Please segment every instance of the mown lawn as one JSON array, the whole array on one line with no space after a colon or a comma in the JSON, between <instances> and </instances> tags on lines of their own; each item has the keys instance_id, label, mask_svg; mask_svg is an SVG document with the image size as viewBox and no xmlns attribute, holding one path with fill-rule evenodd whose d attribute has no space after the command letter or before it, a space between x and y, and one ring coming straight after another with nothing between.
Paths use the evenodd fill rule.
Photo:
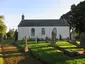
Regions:
<instances>
[{"instance_id":1,"label":"mown lawn","mask_svg":"<svg viewBox=\"0 0 85 64\"><path fill-rule=\"evenodd\" d=\"M35 41L30 41L32 42L28 42L28 46L31 50L34 55L38 58L39 58L44 61L48 63L49 64L85 64L85 58L75 57L70 57L66 55L62 54L64 53L60 51L61 50L55 49L56 48L50 46L50 43L46 43L45 41L39 41L39 43L35 43ZM81 50L81 49L76 47L76 46L69 43L65 41L57 41L56 44L61 47L68 50ZM22 46L23 48L24 45L23 44L19 44L20 42L20 40L18 44Z\"/></svg>"},{"instance_id":2,"label":"mown lawn","mask_svg":"<svg viewBox=\"0 0 85 64\"><path fill-rule=\"evenodd\" d=\"M0 57L0 64L4 64L3 59L4 58ZM1 46L0 48L0 56L2 56L1 51L2 53Z\"/></svg>"},{"instance_id":3,"label":"mown lawn","mask_svg":"<svg viewBox=\"0 0 85 64\"><path fill-rule=\"evenodd\" d=\"M32 51L32 52L36 57L41 59L41 60L45 61L49 64L85 64L85 58L78 58L80 57L76 58L73 58L63 54L60 50L56 49L55 48L50 46L50 43L46 43L45 41L39 41L39 43L35 43L35 41L30 41L32 42L28 42L28 46ZM69 43L65 41L57 41L56 43L58 46L68 50L81 50L81 48L77 48L76 46ZM5 43L10 44L8 45L12 44L13 41L11 40L7 41L2 41ZM18 41L17 44L23 47L24 45L22 44L25 44L21 41ZM0 56L0 64L3 64L3 60ZM79 45L79 42L78 43Z\"/></svg>"},{"instance_id":4,"label":"mown lawn","mask_svg":"<svg viewBox=\"0 0 85 64\"><path fill-rule=\"evenodd\" d=\"M4 64L3 61L3 60L0 56L0 64Z\"/></svg>"},{"instance_id":5,"label":"mown lawn","mask_svg":"<svg viewBox=\"0 0 85 64\"><path fill-rule=\"evenodd\" d=\"M35 56L43 60L44 61L45 61L49 64L64 64L66 60L70 60L72 58L65 55L60 51L59 50L54 48L49 45L49 43L43 43L33 44L31 43L28 45L29 47L32 51Z\"/></svg>"},{"instance_id":6,"label":"mown lawn","mask_svg":"<svg viewBox=\"0 0 85 64\"><path fill-rule=\"evenodd\" d=\"M0 42L0 44L2 46L2 49L1 49L1 47L0 47L0 64L17 64L21 60L23 59L23 56L22 56L21 52L18 51L18 49L15 46L13 46L13 43L14 41L13 40L4 40ZM3 50L2 49L3 49ZM4 52L4 53L3 53ZM4 55L3 54L4 54ZM5 57L4 57L5 56Z\"/></svg>"},{"instance_id":7,"label":"mown lawn","mask_svg":"<svg viewBox=\"0 0 85 64\"><path fill-rule=\"evenodd\" d=\"M72 44L65 41L57 41L56 44L57 45L62 48L63 48L67 50L71 50L75 51L79 50L83 50L83 48L79 48L76 46ZM79 44L79 40L77 43Z\"/></svg>"}]
</instances>

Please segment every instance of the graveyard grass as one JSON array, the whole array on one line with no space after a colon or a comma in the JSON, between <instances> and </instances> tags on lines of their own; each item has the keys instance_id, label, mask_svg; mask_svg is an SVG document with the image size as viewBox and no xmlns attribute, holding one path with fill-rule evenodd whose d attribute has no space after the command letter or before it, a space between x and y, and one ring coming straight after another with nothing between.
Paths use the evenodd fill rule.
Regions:
<instances>
[{"instance_id":1,"label":"graveyard grass","mask_svg":"<svg viewBox=\"0 0 85 64\"><path fill-rule=\"evenodd\" d=\"M7 44L9 49L11 49L13 50L11 52L12 53L8 52L7 51L7 55L10 54L8 55L12 55L6 58L0 57L0 64L5 64L6 60L8 63L6 64L12 63L10 62L14 63L13 60L16 62L15 60L16 60L18 56L18 60L23 58L16 55L18 54L22 54L18 51L14 51L14 49L13 49L12 48L13 44L14 41L12 40L4 40L0 42L0 46L2 44ZM4 55L1 53L3 52L0 47L0 56ZM4 60L5 58L5 62Z\"/></svg>"},{"instance_id":2,"label":"graveyard grass","mask_svg":"<svg viewBox=\"0 0 85 64\"><path fill-rule=\"evenodd\" d=\"M64 63L65 60L69 60L71 58L65 55L60 51L56 49L54 49L54 48L49 46L49 43L40 43L38 44L30 44L29 46L32 51L34 55L42 60L47 62L49 64L59 64Z\"/></svg>"},{"instance_id":3,"label":"graveyard grass","mask_svg":"<svg viewBox=\"0 0 85 64\"><path fill-rule=\"evenodd\" d=\"M37 44L35 41L28 41L28 46L30 49L32 51L33 55L35 55L36 56L36 58L38 58L48 63L48 64L84 64L85 63L85 58L79 58L79 57L75 57L73 58L73 57L69 57L69 56L63 54L62 51L59 50L54 48L55 48L50 46L50 42L48 43L46 41L39 41ZM60 47L68 50L81 50L82 48L77 48L75 45L73 45L65 41L58 41L56 42L56 45L58 45ZM22 41L17 41L17 44L21 46L21 48L24 47L24 43ZM11 44L11 42L13 42L13 41L6 41L6 42L8 42L9 45ZM0 64L3 64L3 63L1 63L2 59L0 59ZM79 45L79 42L78 42ZM27 56L27 54L26 55ZM5 41L4 41L5 42ZM20 49L20 48L19 48Z\"/></svg>"},{"instance_id":4,"label":"graveyard grass","mask_svg":"<svg viewBox=\"0 0 85 64\"><path fill-rule=\"evenodd\" d=\"M73 58L63 54L60 50L56 49L55 48L50 46L50 43L46 43L43 41L44 42L40 41L39 43L29 42L29 44L28 45L32 52L36 57L41 59L41 60L45 61L49 64L77 64L81 63L81 64L85 63L84 60L85 62L85 58L75 58L77 57ZM73 50L77 50L79 49L75 46L65 41L59 41L55 43L57 44L57 45L66 49L71 50L72 49ZM80 49L81 51L81 48Z\"/></svg>"},{"instance_id":5,"label":"graveyard grass","mask_svg":"<svg viewBox=\"0 0 85 64\"><path fill-rule=\"evenodd\" d=\"M3 62L3 58L1 57L0 58L0 64L5 64ZM0 56L2 55L1 53L2 51L0 47L0 49Z\"/></svg>"},{"instance_id":6,"label":"graveyard grass","mask_svg":"<svg viewBox=\"0 0 85 64\"><path fill-rule=\"evenodd\" d=\"M76 51L79 50L83 50L83 48L76 48L78 47L74 45L65 41L57 41L56 44L57 45L62 48L68 50ZM80 44L79 40L78 42L77 40L77 44Z\"/></svg>"},{"instance_id":7,"label":"graveyard grass","mask_svg":"<svg viewBox=\"0 0 85 64\"><path fill-rule=\"evenodd\" d=\"M0 56L0 64L3 64L3 60Z\"/></svg>"}]
</instances>

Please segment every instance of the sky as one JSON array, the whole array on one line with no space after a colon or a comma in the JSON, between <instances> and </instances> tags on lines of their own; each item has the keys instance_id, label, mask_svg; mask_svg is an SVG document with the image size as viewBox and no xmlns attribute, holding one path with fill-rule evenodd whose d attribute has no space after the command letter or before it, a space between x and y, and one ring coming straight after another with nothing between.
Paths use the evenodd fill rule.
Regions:
<instances>
[{"instance_id":1,"label":"sky","mask_svg":"<svg viewBox=\"0 0 85 64\"><path fill-rule=\"evenodd\" d=\"M24 14L25 15L25 19L59 19L61 16L62 15L69 11L72 4L76 4L76 5L80 2L85 0L0 0L0 15L4 15L5 19L4 17L4 23L5 23L7 27L7 32L9 29L9 28L13 29L11 28L17 29L18 27L19 22L20 24L21 19L21 15Z\"/></svg>"}]
</instances>

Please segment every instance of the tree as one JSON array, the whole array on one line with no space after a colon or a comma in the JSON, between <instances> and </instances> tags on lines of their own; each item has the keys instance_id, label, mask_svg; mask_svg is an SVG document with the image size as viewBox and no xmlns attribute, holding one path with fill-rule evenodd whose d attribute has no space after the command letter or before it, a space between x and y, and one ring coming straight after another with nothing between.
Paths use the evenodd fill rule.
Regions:
<instances>
[{"instance_id":1,"label":"tree","mask_svg":"<svg viewBox=\"0 0 85 64\"><path fill-rule=\"evenodd\" d=\"M85 1L80 2L78 5L73 5L71 6L71 10L67 13L61 16L61 19L65 19L69 24L71 26L75 28L76 28L76 33L77 31L80 35L80 42L81 48L82 46L85 50Z\"/></svg>"},{"instance_id":2,"label":"tree","mask_svg":"<svg viewBox=\"0 0 85 64\"><path fill-rule=\"evenodd\" d=\"M82 33L81 32L85 31L85 1L82 1L84 2L80 2L78 5L74 5L74 3L71 7L71 10L65 14L61 16L61 19L65 19L69 24L71 26L75 28L76 28L76 32Z\"/></svg>"},{"instance_id":3,"label":"tree","mask_svg":"<svg viewBox=\"0 0 85 64\"><path fill-rule=\"evenodd\" d=\"M0 16L0 35L2 38L5 34L6 36L6 30L7 28L3 21L4 20L4 16ZM0 39L1 39L1 38L0 37Z\"/></svg>"},{"instance_id":4,"label":"tree","mask_svg":"<svg viewBox=\"0 0 85 64\"><path fill-rule=\"evenodd\" d=\"M17 29L14 34L15 41L19 40L18 39L18 34Z\"/></svg>"},{"instance_id":5,"label":"tree","mask_svg":"<svg viewBox=\"0 0 85 64\"><path fill-rule=\"evenodd\" d=\"M14 29L10 29L7 33L7 37L11 39L15 38L14 37L15 31Z\"/></svg>"},{"instance_id":6,"label":"tree","mask_svg":"<svg viewBox=\"0 0 85 64\"><path fill-rule=\"evenodd\" d=\"M4 18L4 16L0 16L0 20L3 20Z\"/></svg>"}]
</instances>

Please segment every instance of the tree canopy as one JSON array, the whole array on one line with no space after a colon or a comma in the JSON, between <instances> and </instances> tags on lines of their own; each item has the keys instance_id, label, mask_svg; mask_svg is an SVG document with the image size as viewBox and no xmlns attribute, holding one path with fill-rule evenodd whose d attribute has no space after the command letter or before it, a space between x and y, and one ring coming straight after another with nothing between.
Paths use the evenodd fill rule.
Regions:
<instances>
[{"instance_id":1,"label":"tree canopy","mask_svg":"<svg viewBox=\"0 0 85 64\"><path fill-rule=\"evenodd\" d=\"M10 29L7 34L7 37L11 39L14 38L15 30L14 29Z\"/></svg>"},{"instance_id":2,"label":"tree canopy","mask_svg":"<svg viewBox=\"0 0 85 64\"><path fill-rule=\"evenodd\" d=\"M69 24L71 26L76 28L76 32L79 32L80 33L85 31L85 1L80 2L78 5L73 4L71 7L71 10L65 14L64 13L61 17L61 19L65 19Z\"/></svg>"},{"instance_id":3,"label":"tree canopy","mask_svg":"<svg viewBox=\"0 0 85 64\"><path fill-rule=\"evenodd\" d=\"M0 16L0 34L2 34L4 36L6 34L6 30L7 28L3 21L4 20L4 16Z\"/></svg>"}]
</instances>

